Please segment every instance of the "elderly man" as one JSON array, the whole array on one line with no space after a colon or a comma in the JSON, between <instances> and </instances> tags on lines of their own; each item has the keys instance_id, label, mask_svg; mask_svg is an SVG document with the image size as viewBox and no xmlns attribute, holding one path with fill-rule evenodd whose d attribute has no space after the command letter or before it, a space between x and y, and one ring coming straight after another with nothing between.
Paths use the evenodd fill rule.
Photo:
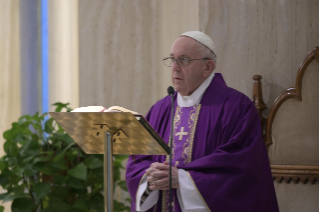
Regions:
<instances>
[{"instance_id":1,"label":"elderly man","mask_svg":"<svg viewBox=\"0 0 319 212\"><path fill-rule=\"evenodd\" d=\"M172 173L173 211L191 211L202 212L207 211L226 212L277 212L278 208L266 150L261 135L261 127L259 117L252 101L240 92L226 86L221 74L215 73L216 59L213 40L204 33L196 31L183 33L173 44L169 57L163 59L166 66L172 67L172 82L176 91L174 96L175 100L174 131L172 145ZM168 161L165 156L131 156L128 163L126 178L132 201L131 211L169 211L169 200ZM146 118L163 139L168 143L170 135L170 114L171 108L170 97L166 96L155 104L150 110Z\"/></svg>"}]
</instances>

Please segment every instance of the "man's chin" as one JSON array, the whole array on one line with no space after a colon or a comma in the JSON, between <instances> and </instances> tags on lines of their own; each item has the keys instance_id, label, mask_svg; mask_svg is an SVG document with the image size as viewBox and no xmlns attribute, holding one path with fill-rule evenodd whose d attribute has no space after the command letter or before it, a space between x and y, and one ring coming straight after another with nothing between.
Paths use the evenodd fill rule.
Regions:
<instances>
[{"instance_id":1,"label":"man's chin","mask_svg":"<svg viewBox=\"0 0 319 212\"><path fill-rule=\"evenodd\" d=\"M181 87L173 85L175 86L173 86L175 90L176 91L183 96L187 96L187 92L186 92L182 89L181 88Z\"/></svg>"}]
</instances>

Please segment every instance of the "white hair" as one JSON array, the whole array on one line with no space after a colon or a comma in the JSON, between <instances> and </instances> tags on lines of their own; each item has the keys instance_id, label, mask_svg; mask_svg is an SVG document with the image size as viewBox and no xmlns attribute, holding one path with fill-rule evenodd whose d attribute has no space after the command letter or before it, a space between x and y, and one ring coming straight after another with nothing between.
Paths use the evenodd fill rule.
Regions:
<instances>
[{"instance_id":1,"label":"white hair","mask_svg":"<svg viewBox=\"0 0 319 212\"><path fill-rule=\"evenodd\" d=\"M204 45L198 42L199 46L199 52L201 52L202 53L204 58L208 58L212 60L216 63L217 61L217 57L215 53L210 49Z\"/></svg>"}]
</instances>

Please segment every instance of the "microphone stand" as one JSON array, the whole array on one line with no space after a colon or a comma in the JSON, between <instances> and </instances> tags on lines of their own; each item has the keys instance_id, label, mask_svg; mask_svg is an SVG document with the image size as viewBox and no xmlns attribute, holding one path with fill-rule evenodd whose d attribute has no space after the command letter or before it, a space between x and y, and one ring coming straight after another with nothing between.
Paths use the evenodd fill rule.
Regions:
<instances>
[{"instance_id":1,"label":"microphone stand","mask_svg":"<svg viewBox=\"0 0 319 212\"><path fill-rule=\"evenodd\" d=\"M174 119L174 97L173 99L174 92L175 92L173 87L171 86L169 87L168 88L168 94L170 95L171 99L171 127L170 144L169 164L169 211L172 212L172 143L173 139L174 125L173 121Z\"/></svg>"}]
</instances>

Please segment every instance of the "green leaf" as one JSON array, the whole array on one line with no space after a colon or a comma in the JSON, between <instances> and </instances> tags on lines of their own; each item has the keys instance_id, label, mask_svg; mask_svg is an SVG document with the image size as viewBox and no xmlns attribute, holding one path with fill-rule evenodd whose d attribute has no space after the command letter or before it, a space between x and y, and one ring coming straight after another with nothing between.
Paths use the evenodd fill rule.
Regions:
<instances>
[{"instance_id":1,"label":"green leaf","mask_svg":"<svg viewBox=\"0 0 319 212\"><path fill-rule=\"evenodd\" d=\"M68 174L74 177L79 179L86 180L87 178L87 167L82 163L76 166L72 169L68 171Z\"/></svg>"},{"instance_id":2,"label":"green leaf","mask_svg":"<svg viewBox=\"0 0 319 212\"><path fill-rule=\"evenodd\" d=\"M119 182L118 183L118 187L119 185L121 189L125 191L128 191L126 181L124 180Z\"/></svg>"},{"instance_id":3,"label":"green leaf","mask_svg":"<svg viewBox=\"0 0 319 212\"><path fill-rule=\"evenodd\" d=\"M29 115L23 115L25 116L21 116L18 120L18 122L20 125L24 123L30 123L32 119L33 118Z\"/></svg>"},{"instance_id":4,"label":"green leaf","mask_svg":"<svg viewBox=\"0 0 319 212\"><path fill-rule=\"evenodd\" d=\"M4 207L2 206L0 206L0 212L4 212Z\"/></svg>"},{"instance_id":5,"label":"green leaf","mask_svg":"<svg viewBox=\"0 0 319 212\"><path fill-rule=\"evenodd\" d=\"M88 179L87 183L90 185L99 184L103 186L104 174L104 168L102 167L100 168L94 169L90 169L89 172Z\"/></svg>"},{"instance_id":6,"label":"green leaf","mask_svg":"<svg viewBox=\"0 0 319 212\"><path fill-rule=\"evenodd\" d=\"M69 167L66 166L66 162L68 161L65 160L60 160L56 162L53 162L52 165L57 168L63 170L65 170Z\"/></svg>"},{"instance_id":7,"label":"green leaf","mask_svg":"<svg viewBox=\"0 0 319 212\"><path fill-rule=\"evenodd\" d=\"M116 169L123 168L121 169L125 168L123 167L121 162L120 164L120 162L115 160L114 162L113 160L113 167Z\"/></svg>"},{"instance_id":8,"label":"green leaf","mask_svg":"<svg viewBox=\"0 0 319 212\"><path fill-rule=\"evenodd\" d=\"M36 156L32 162L34 164L35 164L39 162L46 162L50 160L50 157L48 156L38 156L40 155ZM47 152L46 154L48 154Z\"/></svg>"},{"instance_id":9,"label":"green leaf","mask_svg":"<svg viewBox=\"0 0 319 212\"><path fill-rule=\"evenodd\" d=\"M128 159L129 156L127 155L123 155L117 154L119 155L114 155L115 159L115 161L117 161L121 163L125 160Z\"/></svg>"},{"instance_id":10,"label":"green leaf","mask_svg":"<svg viewBox=\"0 0 319 212\"><path fill-rule=\"evenodd\" d=\"M70 178L66 181L66 185L73 188L77 188L84 189L85 187L83 183L84 182L82 182L78 179L74 178Z\"/></svg>"},{"instance_id":11,"label":"green leaf","mask_svg":"<svg viewBox=\"0 0 319 212\"><path fill-rule=\"evenodd\" d=\"M13 138L15 134L13 130L12 129L5 131L3 134L3 138L6 140L13 140Z\"/></svg>"},{"instance_id":12,"label":"green leaf","mask_svg":"<svg viewBox=\"0 0 319 212\"><path fill-rule=\"evenodd\" d=\"M76 143L72 143L70 144L65 148L63 150L60 154L55 157L53 161L56 162L57 162L62 159L63 159L66 152L69 148L75 144Z\"/></svg>"},{"instance_id":13,"label":"green leaf","mask_svg":"<svg viewBox=\"0 0 319 212\"><path fill-rule=\"evenodd\" d=\"M35 175L38 171L32 168L33 167L29 164L25 166L23 170L24 174L27 176L25 177L29 177Z\"/></svg>"},{"instance_id":14,"label":"green leaf","mask_svg":"<svg viewBox=\"0 0 319 212\"><path fill-rule=\"evenodd\" d=\"M28 157L23 159L23 163L26 163L24 164L29 163L34 159L35 155L31 156Z\"/></svg>"},{"instance_id":15,"label":"green leaf","mask_svg":"<svg viewBox=\"0 0 319 212\"><path fill-rule=\"evenodd\" d=\"M49 193L49 197L50 201L52 199L62 199L67 198L70 193L68 188L64 187L60 186L62 187L54 187L53 186L52 191L53 192Z\"/></svg>"},{"instance_id":16,"label":"green leaf","mask_svg":"<svg viewBox=\"0 0 319 212\"><path fill-rule=\"evenodd\" d=\"M35 194L35 196L38 200L46 196L50 193L51 189L50 183L45 183L42 182L35 184L33 188L33 190Z\"/></svg>"},{"instance_id":17,"label":"green leaf","mask_svg":"<svg viewBox=\"0 0 319 212\"><path fill-rule=\"evenodd\" d=\"M121 174L119 169L113 169L114 183L115 184L120 180Z\"/></svg>"},{"instance_id":18,"label":"green leaf","mask_svg":"<svg viewBox=\"0 0 319 212\"><path fill-rule=\"evenodd\" d=\"M87 205L85 197L81 197L77 199L73 205L74 209L75 208L84 210L87 209Z\"/></svg>"},{"instance_id":19,"label":"green leaf","mask_svg":"<svg viewBox=\"0 0 319 212\"><path fill-rule=\"evenodd\" d=\"M67 134L65 133L61 135L61 140L68 145L73 144L75 144L75 141Z\"/></svg>"},{"instance_id":20,"label":"green leaf","mask_svg":"<svg viewBox=\"0 0 319 212\"><path fill-rule=\"evenodd\" d=\"M13 191L8 194L3 200L3 203L11 201L18 198L23 198L29 196L22 191L16 190L18 191Z\"/></svg>"},{"instance_id":21,"label":"green leaf","mask_svg":"<svg viewBox=\"0 0 319 212\"><path fill-rule=\"evenodd\" d=\"M14 136L13 141L17 143L23 143L25 139L23 134L21 133L23 132L19 132Z\"/></svg>"},{"instance_id":22,"label":"green leaf","mask_svg":"<svg viewBox=\"0 0 319 212\"><path fill-rule=\"evenodd\" d=\"M113 201L114 203L113 208L114 206L114 211L125 211L129 212L130 211L130 207L127 206L122 203L115 200Z\"/></svg>"},{"instance_id":23,"label":"green leaf","mask_svg":"<svg viewBox=\"0 0 319 212\"><path fill-rule=\"evenodd\" d=\"M53 123L54 119L52 118L51 118L46 121L44 127L45 125L44 131L45 129L45 132L50 134L51 133L54 131Z\"/></svg>"},{"instance_id":24,"label":"green leaf","mask_svg":"<svg viewBox=\"0 0 319 212\"><path fill-rule=\"evenodd\" d=\"M35 208L35 207L30 200L31 199L23 198L17 198L19 199L15 199L12 204L11 207L12 212L29 212L34 210Z\"/></svg>"},{"instance_id":25,"label":"green leaf","mask_svg":"<svg viewBox=\"0 0 319 212\"><path fill-rule=\"evenodd\" d=\"M0 200L2 200L10 193L6 192L8 193L4 193L0 194Z\"/></svg>"},{"instance_id":26,"label":"green leaf","mask_svg":"<svg viewBox=\"0 0 319 212\"><path fill-rule=\"evenodd\" d=\"M77 159L82 156L81 151L80 153L81 149L80 151L79 147L75 147L71 148L68 152L67 150L66 157L67 157L69 161L73 161Z\"/></svg>"},{"instance_id":27,"label":"green leaf","mask_svg":"<svg viewBox=\"0 0 319 212\"><path fill-rule=\"evenodd\" d=\"M10 182L10 178L11 178L13 174L12 171L9 170L9 169L5 169L1 172L0 177L0 185L3 187L9 183Z\"/></svg>"},{"instance_id":28,"label":"green leaf","mask_svg":"<svg viewBox=\"0 0 319 212\"><path fill-rule=\"evenodd\" d=\"M58 199L50 199L49 207L51 207L55 210L53 211L64 212L70 212L72 208L69 204L65 203L65 202Z\"/></svg>"},{"instance_id":29,"label":"green leaf","mask_svg":"<svg viewBox=\"0 0 319 212\"><path fill-rule=\"evenodd\" d=\"M31 120L35 121L35 123L40 123L41 122L41 118L39 116L39 112L36 112L35 115L31 116Z\"/></svg>"},{"instance_id":30,"label":"green leaf","mask_svg":"<svg viewBox=\"0 0 319 212\"><path fill-rule=\"evenodd\" d=\"M15 166L18 162L17 157L7 157L6 160L8 164L8 167Z\"/></svg>"},{"instance_id":31,"label":"green leaf","mask_svg":"<svg viewBox=\"0 0 319 212\"><path fill-rule=\"evenodd\" d=\"M9 156L17 156L18 152L18 149L17 144L10 140L7 140L4 144L3 149L4 147L4 150L7 154Z\"/></svg>"},{"instance_id":32,"label":"green leaf","mask_svg":"<svg viewBox=\"0 0 319 212\"><path fill-rule=\"evenodd\" d=\"M1 171L7 168L8 167L8 163L6 161L0 160L0 171Z\"/></svg>"},{"instance_id":33,"label":"green leaf","mask_svg":"<svg viewBox=\"0 0 319 212\"><path fill-rule=\"evenodd\" d=\"M84 164L89 168L91 169L95 169L98 168L103 167L103 161L102 161L97 158L93 156L91 156L89 157L84 160Z\"/></svg>"},{"instance_id":34,"label":"green leaf","mask_svg":"<svg viewBox=\"0 0 319 212\"><path fill-rule=\"evenodd\" d=\"M19 166L15 166L12 170L13 173L17 176L22 177L22 176L24 169L23 168Z\"/></svg>"},{"instance_id":35,"label":"green leaf","mask_svg":"<svg viewBox=\"0 0 319 212\"><path fill-rule=\"evenodd\" d=\"M97 194L92 195L88 201L87 202L87 203L89 207L89 208L93 209L97 211L103 211L104 205L104 197L99 193L95 193ZM116 211L115 209L114 211Z\"/></svg>"},{"instance_id":36,"label":"green leaf","mask_svg":"<svg viewBox=\"0 0 319 212\"><path fill-rule=\"evenodd\" d=\"M40 154L39 149L39 145L37 141L33 140L27 140L21 148L20 151L21 156L25 157L27 156L31 156Z\"/></svg>"},{"instance_id":37,"label":"green leaf","mask_svg":"<svg viewBox=\"0 0 319 212\"><path fill-rule=\"evenodd\" d=\"M58 175L54 177L54 183L60 185L64 184L68 178L67 176L59 175Z\"/></svg>"},{"instance_id":38,"label":"green leaf","mask_svg":"<svg viewBox=\"0 0 319 212\"><path fill-rule=\"evenodd\" d=\"M51 162L36 162L38 163L34 164L34 168L39 171L47 175L51 175L58 174L58 169L55 167L53 167Z\"/></svg>"},{"instance_id":39,"label":"green leaf","mask_svg":"<svg viewBox=\"0 0 319 212\"><path fill-rule=\"evenodd\" d=\"M52 208L50 208L49 206L45 208L44 206L45 209L41 212L57 212Z\"/></svg>"},{"instance_id":40,"label":"green leaf","mask_svg":"<svg viewBox=\"0 0 319 212\"><path fill-rule=\"evenodd\" d=\"M77 188L70 188L70 193L72 193L72 195L81 196L85 196L83 195L87 196L85 195L89 196L89 194L87 188L83 189ZM102 190L98 191L101 192L102 192Z\"/></svg>"},{"instance_id":41,"label":"green leaf","mask_svg":"<svg viewBox=\"0 0 319 212\"><path fill-rule=\"evenodd\" d=\"M60 111L64 108L68 108L66 107L71 103L64 103L66 104L59 102L52 104L52 106L57 106L55 110L55 112L62 112Z\"/></svg>"}]
</instances>

